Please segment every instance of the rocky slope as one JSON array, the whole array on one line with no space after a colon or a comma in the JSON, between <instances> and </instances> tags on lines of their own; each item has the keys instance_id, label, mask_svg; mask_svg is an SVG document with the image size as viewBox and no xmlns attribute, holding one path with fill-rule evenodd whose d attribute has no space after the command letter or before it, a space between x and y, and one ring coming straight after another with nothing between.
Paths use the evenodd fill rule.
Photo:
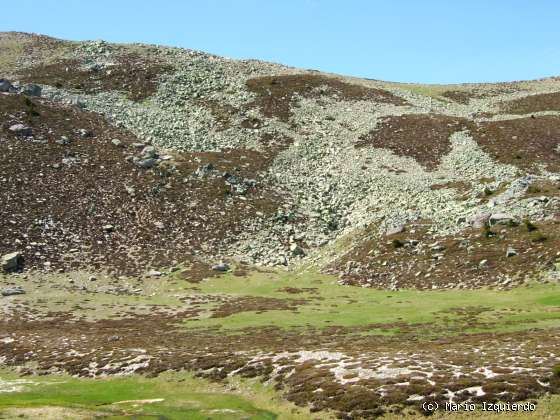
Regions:
<instances>
[{"instance_id":1,"label":"rocky slope","mask_svg":"<svg viewBox=\"0 0 560 420\"><path fill-rule=\"evenodd\" d=\"M190 50L157 46L63 41L33 34L1 33L0 38L0 149L3 157L0 169L0 255L19 253L17 268L62 271L77 267L107 268L113 274L138 274L192 264L213 264L221 260L235 260L250 264L294 267L305 262L339 275L340 282L373 287L464 288L492 284L508 287L545 270L554 270L558 253L560 172L560 79L494 84L439 86L409 85L351 78L251 60L233 60ZM14 256L4 266L14 268Z\"/></svg>"}]
</instances>

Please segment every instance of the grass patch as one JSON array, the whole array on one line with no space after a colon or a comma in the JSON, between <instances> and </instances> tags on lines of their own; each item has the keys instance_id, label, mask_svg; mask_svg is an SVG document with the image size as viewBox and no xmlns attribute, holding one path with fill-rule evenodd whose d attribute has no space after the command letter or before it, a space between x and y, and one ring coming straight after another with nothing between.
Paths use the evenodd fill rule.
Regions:
<instances>
[{"instance_id":1,"label":"grass patch","mask_svg":"<svg viewBox=\"0 0 560 420\"><path fill-rule=\"evenodd\" d=\"M235 330L273 326L284 328L324 327L329 326L360 327L371 326L370 334L395 334L400 330L393 325L422 325L443 335L464 332L493 331L513 331L536 327L557 327L560 317L560 312L550 307L560 293L560 286L535 284L506 291L484 289L466 290L427 291L409 290L389 291L365 288L339 286L334 277L308 271L293 274L256 273L244 278L229 275L200 283L198 293L261 297L280 299L294 297L284 291L291 287L315 289L312 293L300 293L297 298L308 299L307 303L298 306L297 311L287 310L271 310L260 314L254 311L240 312L221 318L205 318L185 321L188 328L203 328L220 327L226 330ZM466 317L454 310L459 307L469 314L469 308L483 307L488 309ZM446 313L446 320L442 319L441 313Z\"/></svg>"},{"instance_id":2,"label":"grass patch","mask_svg":"<svg viewBox=\"0 0 560 420\"><path fill-rule=\"evenodd\" d=\"M211 383L183 372L184 373L168 373L149 379L139 376L104 379L80 379L64 376L25 377L27 382L32 382L16 392L0 392L0 419L7 415L18 417L32 412L35 418L45 418L51 413L68 413L70 418L90 418L97 416L113 419L151 418L166 419L271 419L282 418L298 420L308 418L309 413L286 402L282 402L271 388L253 381L236 379L226 384ZM21 379L12 373L0 370L0 383L7 383Z\"/></svg>"}]
</instances>

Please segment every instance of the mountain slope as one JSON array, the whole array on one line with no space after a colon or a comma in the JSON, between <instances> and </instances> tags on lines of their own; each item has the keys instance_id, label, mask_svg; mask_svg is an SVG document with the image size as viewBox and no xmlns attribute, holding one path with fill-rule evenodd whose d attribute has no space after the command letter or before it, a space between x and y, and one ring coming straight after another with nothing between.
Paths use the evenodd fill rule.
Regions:
<instances>
[{"instance_id":1,"label":"mountain slope","mask_svg":"<svg viewBox=\"0 0 560 420\"><path fill-rule=\"evenodd\" d=\"M0 286L0 364L37 374L69 373L81 376L144 374L148 376L186 369L216 381L240 376L259 379L276 388L284 398L323 417L372 418L388 412L405 413L411 408L425 414L423 402L528 402L559 390L560 170L560 78L494 84L418 85L366 80L250 60L232 60L190 50L157 46L64 41L34 34L0 33ZM167 406L119 406L98 408L116 415L153 415ZM88 410L94 406L85 398L80 408L61 398L61 407ZM172 408L183 413L192 402Z\"/></svg>"}]
</instances>

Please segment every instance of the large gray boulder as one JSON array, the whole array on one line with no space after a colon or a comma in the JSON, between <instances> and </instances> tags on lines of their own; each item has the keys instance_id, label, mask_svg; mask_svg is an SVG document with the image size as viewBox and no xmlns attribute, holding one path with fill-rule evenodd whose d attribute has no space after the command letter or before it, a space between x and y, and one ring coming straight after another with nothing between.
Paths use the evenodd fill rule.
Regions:
<instances>
[{"instance_id":1,"label":"large gray boulder","mask_svg":"<svg viewBox=\"0 0 560 420\"><path fill-rule=\"evenodd\" d=\"M13 92L14 90L14 88L12 84L6 79L0 79L0 92Z\"/></svg>"},{"instance_id":2,"label":"large gray boulder","mask_svg":"<svg viewBox=\"0 0 560 420\"><path fill-rule=\"evenodd\" d=\"M229 270L229 268L230 268L228 264L224 262L221 262L212 266L212 270L221 272L225 272Z\"/></svg>"},{"instance_id":3,"label":"large gray boulder","mask_svg":"<svg viewBox=\"0 0 560 420\"><path fill-rule=\"evenodd\" d=\"M489 217L488 221L490 225L505 225L516 224L517 222L514 216L511 215L506 213L494 213Z\"/></svg>"},{"instance_id":4,"label":"large gray boulder","mask_svg":"<svg viewBox=\"0 0 560 420\"><path fill-rule=\"evenodd\" d=\"M26 126L23 124L15 124L11 126L10 125L9 130L14 133L21 136L26 137L30 136L32 134L32 130L30 127Z\"/></svg>"},{"instance_id":5,"label":"large gray boulder","mask_svg":"<svg viewBox=\"0 0 560 420\"><path fill-rule=\"evenodd\" d=\"M8 296L25 294L25 292L21 287L17 286L13 287L10 287L2 289L0 293L3 296Z\"/></svg>"},{"instance_id":6,"label":"large gray boulder","mask_svg":"<svg viewBox=\"0 0 560 420\"><path fill-rule=\"evenodd\" d=\"M484 227L488 221L490 217L490 213L484 212L473 215L468 220L468 221L472 226L473 228L478 229Z\"/></svg>"},{"instance_id":7,"label":"large gray boulder","mask_svg":"<svg viewBox=\"0 0 560 420\"><path fill-rule=\"evenodd\" d=\"M23 255L19 252L15 252L3 255L0 261L2 270L6 272L16 271L20 267L23 262Z\"/></svg>"},{"instance_id":8,"label":"large gray boulder","mask_svg":"<svg viewBox=\"0 0 560 420\"><path fill-rule=\"evenodd\" d=\"M30 96L34 96L38 97L41 96L42 90L42 89L39 85L33 84L27 84L22 87L21 92L26 95Z\"/></svg>"}]
</instances>

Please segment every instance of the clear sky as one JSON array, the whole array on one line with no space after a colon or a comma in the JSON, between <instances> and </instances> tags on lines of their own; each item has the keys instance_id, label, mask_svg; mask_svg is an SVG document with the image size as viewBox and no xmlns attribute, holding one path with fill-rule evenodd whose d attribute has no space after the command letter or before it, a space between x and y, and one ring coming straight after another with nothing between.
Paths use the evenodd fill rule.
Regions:
<instances>
[{"instance_id":1,"label":"clear sky","mask_svg":"<svg viewBox=\"0 0 560 420\"><path fill-rule=\"evenodd\" d=\"M116 42L141 42L186 47L234 58L256 58L299 67L370 78L404 82L445 83L518 80L560 75L560 1L551 0L293 0L15 0L2 2L0 31L16 31L35 32L72 40L101 39Z\"/></svg>"}]
</instances>

